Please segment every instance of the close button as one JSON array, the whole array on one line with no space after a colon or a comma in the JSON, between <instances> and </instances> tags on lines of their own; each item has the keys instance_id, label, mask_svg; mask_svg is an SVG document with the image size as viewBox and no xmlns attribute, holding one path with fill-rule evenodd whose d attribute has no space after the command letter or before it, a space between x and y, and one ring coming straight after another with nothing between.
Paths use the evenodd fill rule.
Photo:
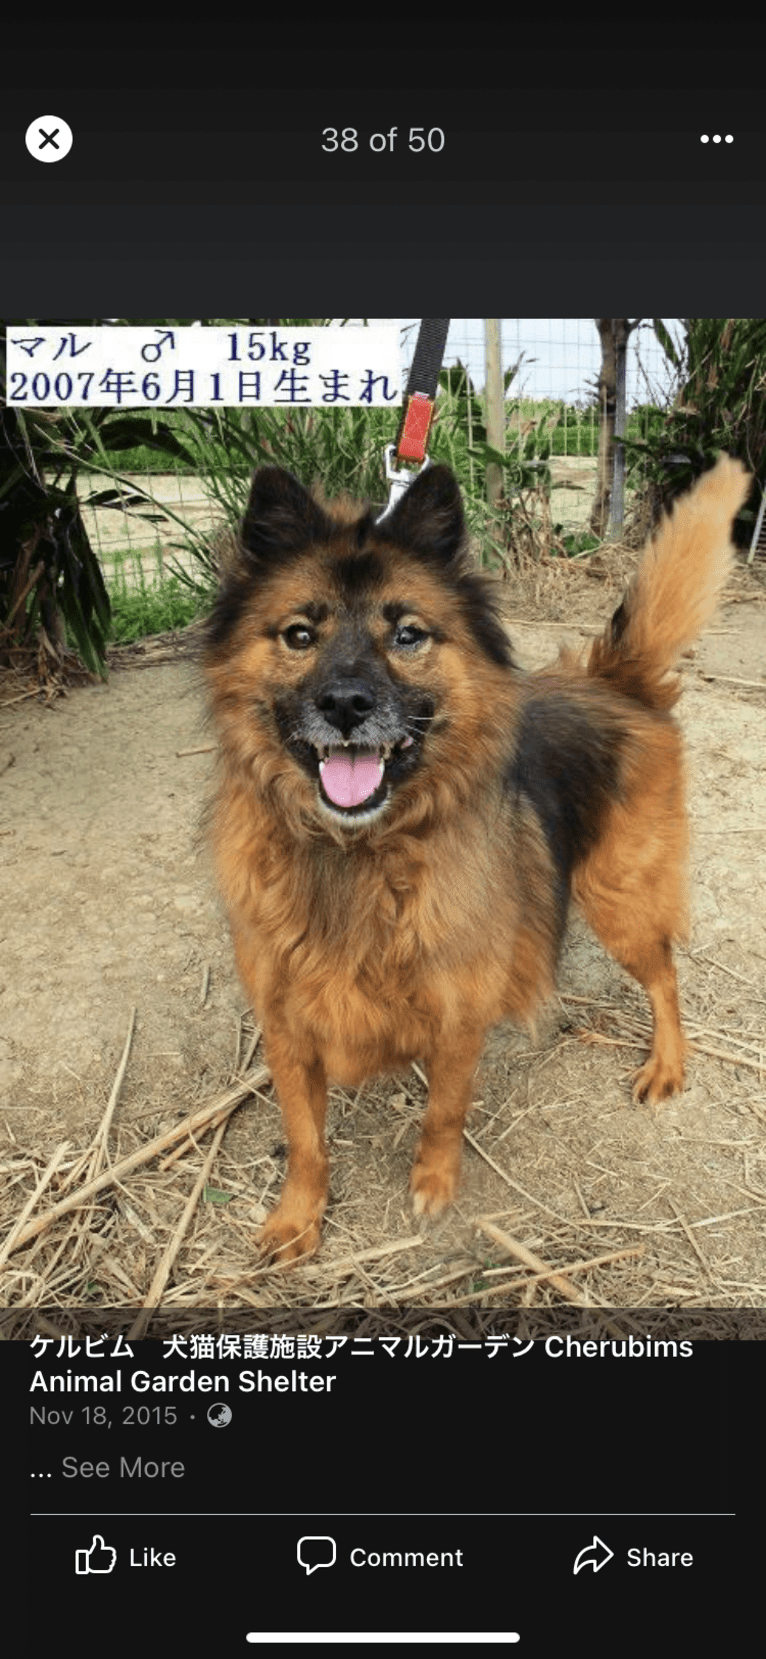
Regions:
<instances>
[{"instance_id":1,"label":"close button","mask_svg":"<svg viewBox=\"0 0 766 1659\"><path fill-rule=\"evenodd\" d=\"M27 129L25 137L26 147L34 159L46 163L55 162L64 158L71 149L73 141L73 133L67 122L60 117L44 115L31 122Z\"/></svg>"}]
</instances>

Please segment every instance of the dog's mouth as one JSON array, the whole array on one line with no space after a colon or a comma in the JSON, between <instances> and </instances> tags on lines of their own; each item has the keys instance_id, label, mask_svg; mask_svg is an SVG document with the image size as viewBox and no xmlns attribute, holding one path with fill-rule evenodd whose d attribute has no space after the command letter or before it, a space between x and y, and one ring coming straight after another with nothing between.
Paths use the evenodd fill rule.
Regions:
<instances>
[{"instance_id":1,"label":"dog's mouth","mask_svg":"<svg viewBox=\"0 0 766 1659\"><path fill-rule=\"evenodd\" d=\"M413 737L405 736L395 742L381 744L374 748L355 745L349 742L338 745L315 746L318 759L320 797L325 805L345 818L363 817L381 808L387 799L389 783L396 781L406 751L413 748Z\"/></svg>"}]
</instances>

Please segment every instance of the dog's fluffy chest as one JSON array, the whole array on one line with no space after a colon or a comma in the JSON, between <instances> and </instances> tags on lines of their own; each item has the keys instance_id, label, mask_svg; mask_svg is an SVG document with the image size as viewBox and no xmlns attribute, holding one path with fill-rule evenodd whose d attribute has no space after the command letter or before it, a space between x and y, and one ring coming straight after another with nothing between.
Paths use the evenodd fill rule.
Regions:
<instances>
[{"instance_id":1,"label":"dog's fluffy chest","mask_svg":"<svg viewBox=\"0 0 766 1659\"><path fill-rule=\"evenodd\" d=\"M399 1070L415 1059L431 1056L444 1034L474 1020L478 1001L485 1024L501 1019L504 1011L497 957L512 946L491 923L492 893L486 893L487 926L477 935L475 913L467 911L458 871L446 867L436 882L424 859L390 859L383 854L377 859L316 860L291 865L278 881L275 865L250 912L247 952L258 982L257 1006L266 1030L274 1019L300 1042L308 1032L329 1078L352 1086L375 1074Z\"/></svg>"}]
</instances>

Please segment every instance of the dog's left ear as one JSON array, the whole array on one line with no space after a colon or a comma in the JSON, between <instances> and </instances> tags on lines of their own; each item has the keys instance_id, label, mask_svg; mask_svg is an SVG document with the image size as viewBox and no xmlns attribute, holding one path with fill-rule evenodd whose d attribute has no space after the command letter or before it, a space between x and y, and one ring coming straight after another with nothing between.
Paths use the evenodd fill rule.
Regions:
<instances>
[{"instance_id":1,"label":"dog's left ear","mask_svg":"<svg viewBox=\"0 0 766 1659\"><path fill-rule=\"evenodd\" d=\"M420 556L447 565L462 551L465 537L465 523L459 487L453 473L445 465L429 465L422 470L377 530L378 535L395 542Z\"/></svg>"}]
</instances>

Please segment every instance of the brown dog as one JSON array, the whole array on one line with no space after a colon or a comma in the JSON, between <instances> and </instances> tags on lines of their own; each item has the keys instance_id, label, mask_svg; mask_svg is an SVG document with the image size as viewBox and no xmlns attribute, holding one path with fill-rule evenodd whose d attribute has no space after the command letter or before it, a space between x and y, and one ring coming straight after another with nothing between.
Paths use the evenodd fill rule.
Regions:
<instances>
[{"instance_id":1,"label":"brown dog","mask_svg":"<svg viewBox=\"0 0 766 1659\"><path fill-rule=\"evenodd\" d=\"M222 750L222 777L212 817L219 882L229 911L239 971L260 1022L289 1142L289 1168L280 1202L263 1229L262 1244L284 1261L307 1255L318 1246L329 1181L324 1131L328 1079L349 1086L420 1059L428 1071L430 1095L410 1184L416 1214L435 1214L453 1199L459 1179L463 1127L486 1030L507 1015L527 1022L552 991L571 892L603 944L647 990L655 1017L651 1053L635 1079L634 1097L656 1102L684 1085L684 1054L671 941L685 932L687 835L680 733L670 713L680 687L667 671L710 618L731 563L730 527L751 486L743 465L724 456L666 518L628 594L583 663L564 652L555 666L531 675L517 669L487 583L468 561L459 489L445 466L426 467L382 524L348 501L323 506L284 471L270 467L255 474L238 556L224 583L206 635L205 670Z\"/></svg>"}]
</instances>

